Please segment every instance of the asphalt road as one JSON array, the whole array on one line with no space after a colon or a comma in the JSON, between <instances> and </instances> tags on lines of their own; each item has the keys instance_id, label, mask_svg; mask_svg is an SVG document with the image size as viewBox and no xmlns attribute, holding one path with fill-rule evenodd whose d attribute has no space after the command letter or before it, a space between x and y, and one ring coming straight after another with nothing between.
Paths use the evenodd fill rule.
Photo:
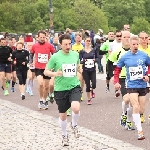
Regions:
<instances>
[{"instance_id":1,"label":"asphalt road","mask_svg":"<svg viewBox=\"0 0 150 150\"><path fill-rule=\"evenodd\" d=\"M147 99L145 115L146 122L142 124L143 130L145 134L146 139L142 141L138 141L137 138L137 130L132 131L128 131L126 130L119 124L121 115L121 101L122 103L121 97L117 98L114 97L114 89L112 83L110 89L111 89L111 93L106 93L105 90L105 86L104 75L98 75L97 86L96 91L95 89L96 96L93 100L93 104L90 106L86 104L87 100L86 98L86 94L84 91L84 100L81 104L81 114L78 125L81 126L85 127L94 131L96 131L102 134L108 135L116 139L118 139L128 143L130 143L138 147L144 148L146 150L150 150L150 120L148 120L148 116L150 113L150 105L148 102L148 97L150 97L149 93L147 96ZM49 109L47 110L39 110L37 106L38 106L39 99L37 85L37 80L35 80L34 85L34 96L29 96L26 92L26 98L23 102L21 99L18 87L18 85L15 86L16 92L12 93L11 91L9 96L3 96L3 92L4 91L0 90L0 98L26 107L31 109L32 110L37 111L43 114L45 114L56 117L58 118L59 114L58 113L57 106L54 102L54 104L49 103ZM71 117L69 116L67 121L71 121Z\"/></svg>"}]
</instances>

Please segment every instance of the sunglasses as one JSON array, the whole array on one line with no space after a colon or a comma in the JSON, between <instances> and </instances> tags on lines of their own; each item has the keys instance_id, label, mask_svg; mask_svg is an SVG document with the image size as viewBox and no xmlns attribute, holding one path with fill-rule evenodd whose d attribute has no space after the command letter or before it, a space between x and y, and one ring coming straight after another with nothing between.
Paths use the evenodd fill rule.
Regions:
<instances>
[{"instance_id":1,"label":"sunglasses","mask_svg":"<svg viewBox=\"0 0 150 150\"><path fill-rule=\"evenodd\" d=\"M122 35L116 35L116 37L122 37Z\"/></svg>"},{"instance_id":2,"label":"sunglasses","mask_svg":"<svg viewBox=\"0 0 150 150\"><path fill-rule=\"evenodd\" d=\"M143 41L144 39L147 40L149 38L147 37L140 37Z\"/></svg>"}]
</instances>

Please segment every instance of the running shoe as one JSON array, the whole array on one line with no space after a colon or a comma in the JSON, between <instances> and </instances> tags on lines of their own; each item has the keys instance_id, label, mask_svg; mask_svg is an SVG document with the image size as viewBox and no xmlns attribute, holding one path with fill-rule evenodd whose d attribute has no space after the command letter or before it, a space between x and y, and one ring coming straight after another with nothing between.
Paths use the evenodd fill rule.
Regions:
<instances>
[{"instance_id":1,"label":"running shoe","mask_svg":"<svg viewBox=\"0 0 150 150\"><path fill-rule=\"evenodd\" d=\"M108 87L106 87L106 93L109 93L110 91Z\"/></svg>"},{"instance_id":2,"label":"running shoe","mask_svg":"<svg viewBox=\"0 0 150 150\"><path fill-rule=\"evenodd\" d=\"M43 102L43 109L47 110L48 108L48 102L47 100L44 104Z\"/></svg>"},{"instance_id":3,"label":"running shoe","mask_svg":"<svg viewBox=\"0 0 150 150\"><path fill-rule=\"evenodd\" d=\"M4 90L4 96L10 95L9 94L8 90Z\"/></svg>"},{"instance_id":4,"label":"running shoe","mask_svg":"<svg viewBox=\"0 0 150 150\"><path fill-rule=\"evenodd\" d=\"M50 101L53 105L54 101L54 93L52 93L50 97Z\"/></svg>"},{"instance_id":5,"label":"running shoe","mask_svg":"<svg viewBox=\"0 0 150 150\"><path fill-rule=\"evenodd\" d=\"M115 97L119 97L120 95L120 93L117 89L115 92Z\"/></svg>"},{"instance_id":6,"label":"running shoe","mask_svg":"<svg viewBox=\"0 0 150 150\"><path fill-rule=\"evenodd\" d=\"M145 138L144 133L143 135L143 131L139 131L141 132L138 132L138 140L144 140Z\"/></svg>"},{"instance_id":7,"label":"running shoe","mask_svg":"<svg viewBox=\"0 0 150 150\"><path fill-rule=\"evenodd\" d=\"M80 135L78 129L77 125L73 127L71 122L71 127L74 133L74 136L77 138L79 138Z\"/></svg>"},{"instance_id":8,"label":"running shoe","mask_svg":"<svg viewBox=\"0 0 150 150\"><path fill-rule=\"evenodd\" d=\"M15 92L15 90L13 86L11 89L11 92Z\"/></svg>"},{"instance_id":9,"label":"running shoe","mask_svg":"<svg viewBox=\"0 0 150 150\"><path fill-rule=\"evenodd\" d=\"M134 128L132 123L130 122L126 122L126 124L125 128L128 130L135 130L135 128Z\"/></svg>"},{"instance_id":10,"label":"running shoe","mask_svg":"<svg viewBox=\"0 0 150 150\"><path fill-rule=\"evenodd\" d=\"M87 105L92 105L92 100L88 100Z\"/></svg>"},{"instance_id":11,"label":"running shoe","mask_svg":"<svg viewBox=\"0 0 150 150\"><path fill-rule=\"evenodd\" d=\"M33 92L30 90L29 92L30 96L33 96Z\"/></svg>"},{"instance_id":12,"label":"running shoe","mask_svg":"<svg viewBox=\"0 0 150 150\"><path fill-rule=\"evenodd\" d=\"M25 98L25 95L21 95L22 100L26 99Z\"/></svg>"},{"instance_id":13,"label":"running shoe","mask_svg":"<svg viewBox=\"0 0 150 150\"><path fill-rule=\"evenodd\" d=\"M125 115L123 115L121 116L120 125L125 127L126 126L127 116Z\"/></svg>"},{"instance_id":14,"label":"running shoe","mask_svg":"<svg viewBox=\"0 0 150 150\"><path fill-rule=\"evenodd\" d=\"M28 89L26 89L26 93L30 93L30 90Z\"/></svg>"},{"instance_id":15,"label":"running shoe","mask_svg":"<svg viewBox=\"0 0 150 150\"><path fill-rule=\"evenodd\" d=\"M71 112L69 108L67 111L67 116L71 116Z\"/></svg>"},{"instance_id":16,"label":"running shoe","mask_svg":"<svg viewBox=\"0 0 150 150\"><path fill-rule=\"evenodd\" d=\"M2 87L1 87L3 91L4 89L3 85Z\"/></svg>"},{"instance_id":17,"label":"running shoe","mask_svg":"<svg viewBox=\"0 0 150 150\"><path fill-rule=\"evenodd\" d=\"M141 123L144 123L145 121L144 115L142 114L140 114Z\"/></svg>"},{"instance_id":18,"label":"running shoe","mask_svg":"<svg viewBox=\"0 0 150 150\"><path fill-rule=\"evenodd\" d=\"M69 146L69 141L68 136L66 136L62 135L62 146L64 147L65 146Z\"/></svg>"},{"instance_id":19,"label":"running shoe","mask_svg":"<svg viewBox=\"0 0 150 150\"><path fill-rule=\"evenodd\" d=\"M7 81L5 84L6 89L7 88L9 87L9 83Z\"/></svg>"},{"instance_id":20,"label":"running shoe","mask_svg":"<svg viewBox=\"0 0 150 150\"><path fill-rule=\"evenodd\" d=\"M82 102L84 100L83 96L83 92L82 91L81 100Z\"/></svg>"},{"instance_id":21,"label":"running shoe","mask_svg":"<svg viewBox=\"0 0 150 150\"><path fill-rule=\"evenodd\" d=\"M44 108L44 104L43 101L39 101L38 107L39 109L43 109Z\"/></svg>"}]
</instances>

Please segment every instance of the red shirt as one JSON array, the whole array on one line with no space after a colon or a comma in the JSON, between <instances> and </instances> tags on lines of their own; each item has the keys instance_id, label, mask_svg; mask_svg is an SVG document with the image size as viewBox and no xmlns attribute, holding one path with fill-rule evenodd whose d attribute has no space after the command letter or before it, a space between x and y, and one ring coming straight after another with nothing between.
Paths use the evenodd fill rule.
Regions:
<instances>
[{"instance_id":1,"label":"red shirt","mask_svg":"<svg viewBox=\"0 0 150 150\"><path fill-rule=\"evenodd\" d=\"M37 43L33 45L31 49L31 53L35 54L35 68L40 69L45 69L47 63L50 58L51 54L53 54L55 52L54 48L50 43L46 42L43 44L41 44Z\"/></svg>"},{"instance_id":2,"label":"red shirt","mask_svg":"<svg viewBox=\"0 0 150 150\"><path fill-rule=\"evenodd\" d=\"M13 46L10 48L14 51L16 48L17 47Z\"/></svg>"}]
</instances>

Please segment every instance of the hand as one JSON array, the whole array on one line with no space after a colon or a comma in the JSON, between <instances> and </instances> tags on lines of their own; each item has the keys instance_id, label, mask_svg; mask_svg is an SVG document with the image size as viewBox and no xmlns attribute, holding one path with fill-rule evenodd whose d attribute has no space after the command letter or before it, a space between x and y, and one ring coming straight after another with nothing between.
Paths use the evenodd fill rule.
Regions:
<instances>
[{"instance_id":1,"label":"hand","mask_svg":"<svg viewBox=\"0 0 150 150\"><path fill-rule=\"evenodd\" d=\"M116 90L119 90L121 87L122 86L118 83L117 82L114 86Z\"/></svg>"},{"instance_id":2,"label":"hand","mask_svg":"<svg viewBox=\"0 0 150 150\"><path fill-rule=\"evenodd\" d=\"M8 61L11 61L12 60L10 56L8 59Z\"/></svg>"},{"instance_id":3,"label":"hand","mask_svg":"<svg viewBox=\"0 0 150 150\"><path fill-rule=\"evenodd\" d=\"M149 81L149 77L147 76L143 76L143 81L148 82Z\"/></svg>"},{"instance_id":4,"label":"hand","mask_svg":"<svg viewBox=\"0 0 150 150\"><path fill-rule=\"evenodd\" d=\"M12 63L15 65L16 65L16 60Z\"/></svg>"},{"instance_id":5,"label":"hand","mask_svg":"<svg viewBox=\"0 0 150 150\"><path fill-rule=\"evenodd\" d=\"M25 62L22 62L22 65L25 65Z\"/></svg>"},{"instance_id":6,"label":"hand","mask_svg":"<svg viewBox=\"0 0 150 150\"><path fill-rule=\"evenodd\" d=\"M61 70L59 68L56 73L56 76L63 76L63 74Z\"/></svg>"}]
</instances>

